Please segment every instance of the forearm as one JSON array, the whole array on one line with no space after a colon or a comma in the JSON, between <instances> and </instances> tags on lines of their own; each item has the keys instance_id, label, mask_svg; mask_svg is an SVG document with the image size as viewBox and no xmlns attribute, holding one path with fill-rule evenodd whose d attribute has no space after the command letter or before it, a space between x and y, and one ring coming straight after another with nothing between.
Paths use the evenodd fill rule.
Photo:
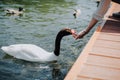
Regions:
<instances>
[{"instance_id":1,"label":"forearm","mask_svg":"<svg viewBox=\"0 0 120 80\"><path fill-rule=\"evenodd\" d=\"M98 21L97 19L93 18L92 19L89 24L87 28L84 30L85 32L86 35L95 25Z\"/></svg>"},{"instance_id":2,"label":"forearm","mask_svg":"<svg viewBox=\"0 0 120 80\"><path fill-rule=\"evenodd\" d=\"M95 25L100 19L101 21L107 11L110 5L111 0L101 0L100 4L98 8L94 14L93 13L93 17L87 28L84 30L86 33L87 34Z\"/></svg>"},{"instance_id":3,"label":"forearm","mask_svg":"<svg viewBox=\"0 0 120 80\"><path fill-rule=\"evenodd\" d=\"M89 24L88 27L79 33L78 34L77 36L76 34L72 37L76 37L74 38L77 39L84 37L88 32L89 34L89 32L95 25L98 21L97 19L93 18L92 19Z\"/></svg>"},{"instance_id":4,"label":"forearm","mask_svg":"<svg viewBox=\"0 0 120 80\"><path fill-rule=\"evenodd\" d=\"M100 4L98 8L94 14L93 13L93 17L87 28L84 30L86 34L94 27L97 22L103 18L108 9L110 5L111 0L101 0Z\"/></svg>"},{"instance_id":5,"label":"forearm","mask_svg":"<svg viewBox=\"0 0 120 80\"><path fill-rule=\"evenodd\" d=\"M86 27L88 28L86 28L82 31L80 33L79 32L77 36L74 37L77 39L82 38L84 36L88 33L89 33L90 30L95 26L98 21L102 20L102 19L107 11L110 5L110 1L112 0L101 0L100 4L98 8L93 15L93 17L88 26Z\"/></svg>"}]
</instances>

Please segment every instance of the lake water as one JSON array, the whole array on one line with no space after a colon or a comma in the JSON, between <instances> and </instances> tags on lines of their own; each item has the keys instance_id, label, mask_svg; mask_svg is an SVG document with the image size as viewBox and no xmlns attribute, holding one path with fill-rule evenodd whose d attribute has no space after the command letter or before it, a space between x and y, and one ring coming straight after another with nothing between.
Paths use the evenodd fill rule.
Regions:
<instances>
[{"instance_id":1,"label":"lake water","mask_svg":"<svg viewBox=\"0 0 120 80\"><path fill-rule=\"evenodd\" d=\"M25 43L30 44L28 43L37 45L50 52L54 51L54 44L55 38L59 30L63 28L68 27L74 29L78 32L84 29L88 24L92 16L92 14L95 10L96 9L96 5L95 0L0 0L0 46L15 44ZM82 39L78 40L74 40L72 36L68 36L63 38L61 44L61 53L57 62L47 63L35 63L17 59L8 55L6 55L0 48L0 80L63 80L69 70L79 55L85 45L88 41L92 34L94 30L94 28L91 32ZM23 15L22 16L12 15L6 15L4 11L2 10L5 8L17 8L22 6L25 10ZM72 14L73 14L73 9L81 9L81 15L76 19L75 20Z\"/></svg>"}]
</instances>

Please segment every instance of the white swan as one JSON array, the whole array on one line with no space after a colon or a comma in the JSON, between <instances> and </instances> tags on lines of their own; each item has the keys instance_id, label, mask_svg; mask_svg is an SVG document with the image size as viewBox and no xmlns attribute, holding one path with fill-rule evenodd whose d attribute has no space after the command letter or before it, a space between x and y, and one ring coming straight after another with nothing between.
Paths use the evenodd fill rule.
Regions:
<instances>
[{"instance_id":1,"label":"white swan","mask_svg":"<svg viewBox=\"0 0 120 80\"><path fill-rule=\"evenodd\" d=\"M64 28L66 29L59 30L61 31L57 34L55 42L55 47L54 52L48 52L41 48L35 45L31 44L18 44L7 46L5 46L1 47L2 50L8 54L15 57L15 58L22 59L27 61L38 62L47 62L57 60L58 57L60 53L60 44L62 37L72 34L73 34L76 32L72 29Z\"/></svg>"},{"instance_id":2,"label":"white swan","mask_svg":"<svg viewBox=\"0 0 120 80\"><path fill-rule=\"evenodd\" d=\"M15 14L19 15L22 14L24 9L21 7L20 6L18 10L12 9L5 9L6 14Z\"/></svg>"}]
</instances>

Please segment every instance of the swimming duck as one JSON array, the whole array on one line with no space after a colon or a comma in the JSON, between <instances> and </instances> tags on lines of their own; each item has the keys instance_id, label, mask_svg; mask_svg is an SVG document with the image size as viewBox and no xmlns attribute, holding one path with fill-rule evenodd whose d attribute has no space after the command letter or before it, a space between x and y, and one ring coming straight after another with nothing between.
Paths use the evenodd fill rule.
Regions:
<instances>
[{"instance_id":1,"label":"swimming duck","mask_svg":"<svg viewBox=\"0 0 120 80\"><path fill-rule=\"evenodd\" d=\"M60 30L57 35L56 37L55 44L55 48L53 52L48 52L40 47L36 45L32 44L16 44L8 46L2 46L1 49L8 54L16 58L28 61L35 62L46 62L53 61L57 60L57 59L60 54L60 43L63 37L65 36L74 34L75 32L73 29L65 28L61 30Z\"/></svg>"},{"instance_id":2,"label":"swimming duck","mask_svg":"<svg viewBox=\"0 0 120 80\"><path fill-rule=\"evenodd\" d=\"M24 9L21 7L20 6L18 10L12 9L5 9L6 14L19 14L17 15L22 14Z\"/></svg>"},{"instance_id":3,"label":"swimming duck","mask_svg":"<svg viewBox=\"0 0 120 80\"><path fill-rule=\"evenodd\" d=\"M98 7L100 3L101 0L96 0L97 6Z\"/></svg>"},{"instance_id":4,"label":"swimming duck","mask_svg":"<svg viewBox=\"0 0 120 80\"><path fill-rule=\"evenodd\" d=\"M73 14L74 18L77 18L81 13L80 9L74 9L74 13Z\"/></svg>"}]
</instances>

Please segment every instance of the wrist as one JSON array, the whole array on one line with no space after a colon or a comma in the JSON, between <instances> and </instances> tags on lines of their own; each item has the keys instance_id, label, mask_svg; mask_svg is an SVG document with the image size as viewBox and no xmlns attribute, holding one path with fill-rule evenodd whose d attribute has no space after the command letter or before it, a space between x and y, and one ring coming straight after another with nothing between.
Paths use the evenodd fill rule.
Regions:
<instances>
[{"instance_id":1,"label":"wrist","mask_svg":"<svg viewBox=\"0 0 120 80\"><path fill-rule=\"evenodd\" d=\"M90 31L83 30L82 33L85 34L86 34Z\"/></svg>"}]
</instances>

